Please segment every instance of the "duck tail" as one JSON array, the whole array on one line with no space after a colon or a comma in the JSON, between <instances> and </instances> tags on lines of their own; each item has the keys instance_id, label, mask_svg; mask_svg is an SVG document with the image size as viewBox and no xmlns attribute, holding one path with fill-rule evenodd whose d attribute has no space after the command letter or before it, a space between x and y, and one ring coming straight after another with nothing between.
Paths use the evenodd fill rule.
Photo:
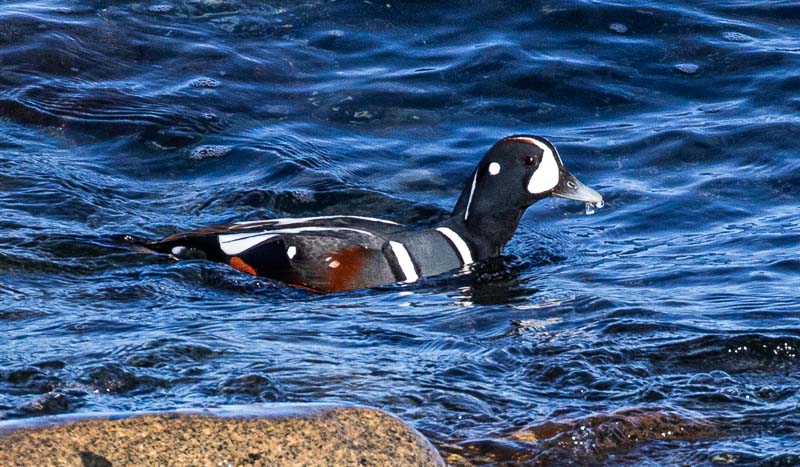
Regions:
<instances>
[{"instance_id":1,"label":"duck tail","mask_svg":"<svg viewBox=\"0 0 800 467\"><path fill-rule=\"evenodd\" d=\"M178 234L154 241L142 239L129 235L123 236L123 241L136 251L149 254L166 254L177 260L202 259L221 262L225 261L225 255L220 248L216 235L203 235L189 232Z\"/></svg>"}]
</instances>

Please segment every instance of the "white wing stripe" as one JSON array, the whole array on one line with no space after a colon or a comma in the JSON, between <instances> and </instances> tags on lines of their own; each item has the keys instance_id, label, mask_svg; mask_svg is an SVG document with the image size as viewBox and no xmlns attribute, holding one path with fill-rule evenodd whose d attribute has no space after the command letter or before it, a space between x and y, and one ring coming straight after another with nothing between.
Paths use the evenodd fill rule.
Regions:
<instances>
[{"instance_id":1,"label":"white wing stripe","mask_svg":"<svg viewBox=\"0 0 800 467\"><path fill-rule=\"evenodd\" d=\"M395 222L383 219L359 216L337 215L330 216L322 216L298 218L285 218L250 221L239 222L232 224L235 226L241 226L262 224L277 225L288 225L314 221L318 220L347 219L355 219L367 221L378 222L393 225L401 225Z\"/></svg>"},{"instance_id":2,"label":"white wing stripe","mask_svg":"<svg viewBox=\"0 0 800 467\"><path fill-rule=\"evenodd\" d=\"M287 234L309 232L334 231L349 231L354 232L368 236L373 237L375 236L371 233L363 230L347 228L306 227L301 228L284 229L256 232L249 232L234 234L223 234L218 236L218 241L223 252L229 255L236 255L264 241L281 234Z\"/></svg>"},{"instance_id":3,"label":"white wing stripe","mask_svg":"<svg viewBox=\"0 0 800 467\"><path fill-rule=\"evenodd\" d=\"M415 282L419 277L416 272L413 263L407 250L402 243L391 241L389 243L392 250L399 263L401 269L406 278L404 282L408 283Z\"/></svg>"},{"instance_id":4,"label":"white wing stripe","mask_svg":"<svg viewBox=\"0 0 800 467\"><path fill-rule=\"evenodd\" d=\"M263 234L224 241L223 240L223 235L219 236L221 250L228 255L235 255L247 250L277 235L271 234Z\"/></svg>"},{"instance_id":5,"label":"white wing stripe","mask_svg":"<svg viewBox=\"0 0 800 467\"><path fill-rule=\"evenodd\" d=\"M454 231L446 227L438 227L436 229L451 241L460 255L463 265L465 266L474 262L469 247L463 239Z\"/></svg>"},{"instance_id":6,"label":"white wing stripe","mask_svg":"<svg viewBox=\"0 0 800 467\"><path fill-rule=\"evenodd\" d=\"M302 228L285 229L281 229L262 231L246 232L234 234L223 234L219 235L220 243L225 243L240 240L254 236L258 236L266 234L284 234L308 232L333 231L351 231L372 237L376 236L368 231L357 229L341 227L300 227Z\"/></svg>"}]
</instances>

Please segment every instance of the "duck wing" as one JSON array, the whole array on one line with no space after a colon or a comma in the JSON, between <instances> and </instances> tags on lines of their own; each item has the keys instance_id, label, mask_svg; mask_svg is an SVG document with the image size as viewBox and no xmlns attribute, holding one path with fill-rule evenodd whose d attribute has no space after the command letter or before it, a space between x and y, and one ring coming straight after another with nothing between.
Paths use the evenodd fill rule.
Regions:
<instances>
[{"instance_id":1,"label":"duck wing","mask_svg":"<svg viewBox=\"0 0 800 467\"><path fill-rule=\"evenodd\" d=\"M394 282L397 277L387 262L384 252L387 236L406 230L405 226L388 220L355 216L326 216L320 217L275 219L206 227L173 235L162 240L141 245L150 250L169 254L176 259L206 259L228 264L238 270L257 276L270 278L322 292L346 290Z\"/></svg>"}]
</instances>

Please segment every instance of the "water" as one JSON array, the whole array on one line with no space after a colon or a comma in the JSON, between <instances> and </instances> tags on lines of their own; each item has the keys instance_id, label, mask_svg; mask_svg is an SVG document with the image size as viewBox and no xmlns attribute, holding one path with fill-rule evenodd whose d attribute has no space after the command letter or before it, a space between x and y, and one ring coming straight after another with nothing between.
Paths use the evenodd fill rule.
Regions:
<instances>
[{"instance_id":1,"label":"water","mask_svg":"<svg viewBox=\"0 0 800 467\"><path fill-rule=\"evenodd\" d=\"M585 203L585 214L590 215L595 214L596 210L601 208L605 205L603 200L599 201L601 202L593 203L588 203L590 202Z\"/></svg>"},{"instance_id":2,"label":"water","mask_svg":"<svg viewBox=\"0 0 800 467\"><path fill-rule=\"evenodd\" d=\"M0 417L9 418L106 410L148 410L262 402L348 402L377 406L400 416L427 434L453 464L501 461L790 465L800 462L800 356L800 118L800 8L792 1L609 2L473 3L182 1L153 3L43 0L0 5ZM153 238L208 224L273 217L342 214L377 216L421 226L446 217L474 164L496 139L514 133L542 134L556 143L568 167L579 179L603 193L607 206L588 217L581 203L558 199L538 203L527 212L504 258L480 266L477 272L328 296L309 294L204 262L174 262L129 250L117 240L124 234Z\"/></svg>"}]
</instances>

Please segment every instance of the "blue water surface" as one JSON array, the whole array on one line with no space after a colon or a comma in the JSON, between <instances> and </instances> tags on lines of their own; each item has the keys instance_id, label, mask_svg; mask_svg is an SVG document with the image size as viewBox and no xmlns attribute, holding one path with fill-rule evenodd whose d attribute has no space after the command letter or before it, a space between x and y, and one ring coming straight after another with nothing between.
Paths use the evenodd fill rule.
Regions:
<instances>
[{"instance_id":1,"label":"blue water surface","mask_svg":"<svg viewBox=\"0 0 800 467\"><path fill-rule=\"evenodd\" d=\"M148 410L262 402L347 402L380 407L406 420L429 437L451 464L524 463L744 464L793 465L800 463L800 8L794 0L714 1L375 2L195 0L158 1L3 1L0 10L0 419L108 410ZM221 265L198 261L176 262L132 250L119 240L124 233L151 239L207 224L275 217L347 214L376 216L424 227L446 217L476 162L494 141L512 133L534 133L552 139L573 174L605 195L606 207L589 217L580 203L550 199L529 208L503 259L480 265L473 274L428 278L418 283L321 296L248 276Z\"/></svg>"}]
</instances>

